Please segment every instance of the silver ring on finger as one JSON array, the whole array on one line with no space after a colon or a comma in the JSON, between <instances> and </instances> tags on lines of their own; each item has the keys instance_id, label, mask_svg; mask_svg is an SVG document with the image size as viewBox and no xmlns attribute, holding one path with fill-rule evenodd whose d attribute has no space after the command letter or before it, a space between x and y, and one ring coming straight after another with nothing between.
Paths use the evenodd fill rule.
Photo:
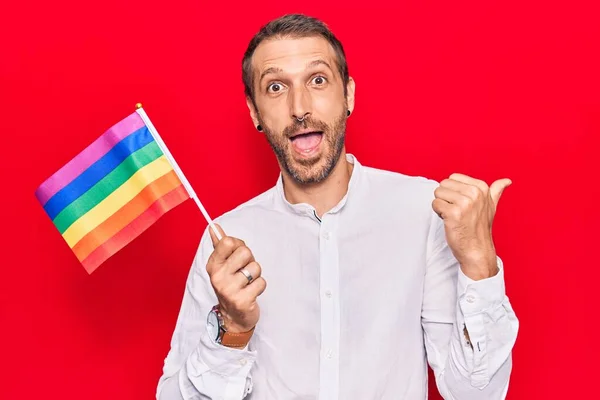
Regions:
<instances>
[{"instance_id":1,"label":"silver ring on finger","mask_svg":"<svg viewBox=\"0 0 600 400\"><path fill-rule=\"evenodd\" d=\"M249 285L252 282L253 278L251 274L250 274L246 268L243 268L238 271L239 272L241 272L247 279Z\"/></svg>"}]
</instances>

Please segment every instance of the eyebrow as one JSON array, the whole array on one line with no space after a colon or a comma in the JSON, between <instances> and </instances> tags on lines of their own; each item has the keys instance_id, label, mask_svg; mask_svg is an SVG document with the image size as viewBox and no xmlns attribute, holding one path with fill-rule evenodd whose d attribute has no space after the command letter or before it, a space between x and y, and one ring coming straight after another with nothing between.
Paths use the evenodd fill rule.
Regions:
<instances>
[{"instance_id":1,"label":"eyebrow","mask_svg":"<svg viewBox=\"0 0 600 400\"><path fill-rule=\"evenodd\" d=\"M275 67L271 67L262 72L260 77L259 82L262 82L263 79L266 75L280 73L284 71L280 68Z\"/></svg>"},{"instance_id":2,"label":"eyebrow","mask_svg":"<svg viewBox=\"0 0 600 400\"><path fill-rule=\"evenodd\" d=\"M284 71L280 68L276 67L270 67L261 73L259 80L259 82L262 82L263 78L268 75L271 74L281 73ZM332 70L331 66L325 61L320 59L309 62L306 67L306 69L308 69L316 66L323 65Z\"/></svg>"},{"instance_id":3,"label":"eyebrow","mask_svg":"<svg viewBox=\"0 0 600 400\"><path fill-rule=\"evenodd\" d=\"M332 70L331 66L325 61L321 59L318 59L308 63L306 68L308 69L316 66L323 65Z\"/></svg>"}]
</instances>

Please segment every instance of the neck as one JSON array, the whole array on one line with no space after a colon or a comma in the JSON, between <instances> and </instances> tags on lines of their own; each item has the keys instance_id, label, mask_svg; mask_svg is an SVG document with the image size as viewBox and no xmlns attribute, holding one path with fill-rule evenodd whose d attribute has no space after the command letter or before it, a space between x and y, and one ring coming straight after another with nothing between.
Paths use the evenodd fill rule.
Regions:
<instances>
[{"instance_id":1,"label":"neck","mask_svg":"<svg viewBox=\"0 0 600 400\"><path fill-rule=\"evenodd\" d=\"M311 184L302 184L297 182L286 173L282 173L283 179L285 197L291 204L306 203L314 207L319 218L338 204L347 192L349 183L353 168L353 164L349 163L346 159L346 152L343 150L336 165L328 177L322 182Z\"/></svg>"}]
</instances>

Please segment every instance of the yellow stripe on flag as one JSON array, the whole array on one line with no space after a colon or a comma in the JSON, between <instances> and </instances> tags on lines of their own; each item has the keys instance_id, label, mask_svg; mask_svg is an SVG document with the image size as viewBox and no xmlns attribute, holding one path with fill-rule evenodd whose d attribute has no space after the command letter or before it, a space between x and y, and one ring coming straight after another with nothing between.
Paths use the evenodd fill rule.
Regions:
<instances>
[{"instance_id":1,"label":"yellow stripe on flag","mask_svg":"<svg viewBox=\"0 0 600 400\"><path fill-rule=\"evenodd\" d=\"M163 155L140 169L124 183L88 212L75 221L62 235L66 242L71 248L88 233L94 229L113 214L129 202L147 186L157 179L171 171L172 167L164 155Z\"/></svg>"}]
</instances>

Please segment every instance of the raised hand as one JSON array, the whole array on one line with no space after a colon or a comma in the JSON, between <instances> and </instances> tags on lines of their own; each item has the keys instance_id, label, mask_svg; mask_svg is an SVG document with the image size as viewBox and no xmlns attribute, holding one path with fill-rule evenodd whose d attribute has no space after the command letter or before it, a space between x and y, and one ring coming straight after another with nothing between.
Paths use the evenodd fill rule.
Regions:
<instances>
[{"instance_id":1,"label":"raised hand","mask_svg":"<svg viewBox=\"0 0 600 400\"><path fill-rule=\"evenodd\" d=\"M439 187L434 191L435 197L432 203L433 209L444 221L447 242L455 257L459 262L464 273L472 279L477 280L492 276L497 273L496 254L492 236L492 226L499 200L505 188L513 183L508 179L502 179L495 181L490 187L483 181L461 174L456 173L441 182Z\"/></svg>"}]
</instances>

